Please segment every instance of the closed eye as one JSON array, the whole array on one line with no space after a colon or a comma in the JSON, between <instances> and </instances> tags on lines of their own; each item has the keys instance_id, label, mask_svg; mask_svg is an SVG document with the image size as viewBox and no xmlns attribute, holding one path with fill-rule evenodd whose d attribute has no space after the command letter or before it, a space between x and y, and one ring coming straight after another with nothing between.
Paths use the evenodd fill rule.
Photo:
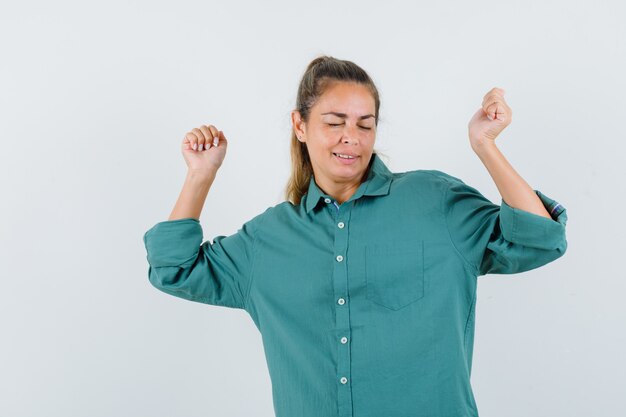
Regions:
<instances>
[{"instance_id":1,"label":"closed eye","mask_svg":"<svg viewBox=\"0 0 626 417\"><path fill-rule=\"evenodd\" d=\"M367 130L371 130L371 128L367 127L359 126L363 129ZM332 126L339 126L342 124L330 124L330 123L327 125Z\"/></svg>"}]
</instances>

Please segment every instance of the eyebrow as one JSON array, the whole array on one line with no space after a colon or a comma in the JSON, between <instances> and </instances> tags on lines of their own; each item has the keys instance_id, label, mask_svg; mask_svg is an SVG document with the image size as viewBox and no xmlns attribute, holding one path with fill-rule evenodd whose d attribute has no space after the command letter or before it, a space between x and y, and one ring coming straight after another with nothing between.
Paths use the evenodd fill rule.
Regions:
<instances>
[{"instance_id":1,"label":"eyebrow","mask_svg":"<svg viewBox=\"0 0 626 417\"><path fill-rule=\"evenodd\" d=\"M322 113L322 115L332 114L339 117L345 118L348 116L344 113L334 112L328 112L326 113ZM369 114L362 116L358 119L364 119L372 117L374 117L376 116L372 114Z\"/></svg>"}]
</instances>

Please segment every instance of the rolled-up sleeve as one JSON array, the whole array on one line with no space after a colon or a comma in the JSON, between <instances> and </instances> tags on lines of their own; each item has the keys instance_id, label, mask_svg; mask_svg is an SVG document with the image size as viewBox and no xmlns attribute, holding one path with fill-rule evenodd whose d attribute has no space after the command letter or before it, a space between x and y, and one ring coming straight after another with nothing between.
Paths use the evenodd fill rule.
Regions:
<instances>
[{"instance_id":1,"label":"rolled-up sleeve","mask_svg":"<svg viewBox=\"0 0 626 417\"><path fill-rule=\"evenodd\" d=\"M466 184L462 180L446 174L444 178L447 184L443 199L443 210L445 214L449 233L453 243L466 262L474 268L477 275L494 274L511 274L531 270L551 262L562 256L567 248L566 232L567 214L565 207L537 190L534 191L552 218L547 218L536 214L512 207L502 200L499 206L490 201L474 188Z\"/></svg>"},{"instance_id":2,"label":"rolled-up sleeve","mask_svg":"<svg viewBox=\"0 0 626 417\"><path fill-rule=\"evenodd\" d=\"M147 253L149 282L155 287L165 293L192 301L233 308L245 308L245 301L251 278L257 217L245 223L235 234L227 236L221 235L214 238L212 243L208 241L202 243L203 235L202 227L197 219L191 218L163 221L156 224L144 233L143 240Z\"/></svg>"}]
</instances>

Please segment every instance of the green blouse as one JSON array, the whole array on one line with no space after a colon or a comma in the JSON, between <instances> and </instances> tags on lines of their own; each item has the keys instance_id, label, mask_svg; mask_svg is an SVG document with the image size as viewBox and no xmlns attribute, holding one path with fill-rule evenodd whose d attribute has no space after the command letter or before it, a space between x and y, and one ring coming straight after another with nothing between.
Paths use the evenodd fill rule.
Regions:
<instances>
[{"instance_id":1,"label":"green blouse","mask_svg":"<svg viewBox=\"0 0 626 417\"><path fill-rule=\"evenodd\" d=\"M158 222L143 237L147 253L149 283L165 293L191 301L246 310L261 334L272 386L274 411L277 417L444 417L479 416L470 382L472 360L477 277L486 274L512 274L535 269L562 256L566 250L566 208L535 190L552 218L547 218L503 204L495 205L474 188L455 177L437 170L418 170L392 174L377 154L372 154L367 177L350 199L340 205L318 187L312 175L307 193L298 206L285 201L248 220L236 233L203 242L203 231L198 219L188 218Z\"/></svg>"}]
</instances>

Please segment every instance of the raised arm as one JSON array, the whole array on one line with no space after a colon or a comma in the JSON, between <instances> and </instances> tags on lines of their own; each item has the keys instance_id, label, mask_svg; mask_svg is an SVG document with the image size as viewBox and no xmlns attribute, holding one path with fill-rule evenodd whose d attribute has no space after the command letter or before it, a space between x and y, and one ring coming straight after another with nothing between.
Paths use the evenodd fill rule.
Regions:
<instances>
[{"instance_id":1,"label":"raised arm","mask_svg":"<svg viewBox=\"0 0 626 417\"><path fill-rule=\"evenodd\" d=\"M496 146L495 141L500 132L512 122L512 111L504 99L504 90L496 87L491 90L484 96L481 108L474 114L468 125L470 142L473 150L484 164L495 183L504 201L511 207L551 219L551 217L538 195L514 169Z\"/></svg>"},{"instance_id":2,"label":"raised arm","mask_svg":"<svg viewBox=\"0 0 626 417\"><path fill-rule=\"evenodd\" d=\"M488 170L502 196L501 205L493 204L476 189L466 184L460 179L441 172L435 172L444 182L442 205L451 239L459 253L478 275L493 274L512 274L527 271L549 263L562 256L567 248L566 231L567 211L561 204L537 190L533 190L515 171L496 147L495 138L511 121L511 110L503 100L503 89L495 88L485 95L481 108L474 114L468 126L471 145Z\"/></svg>"},{"instance_id":3,"label":"raised arm","mask_svg":"<svg viewBox=\"0 0 626 417\"><path fill-rule=\"evenodd\" d=\"M149 264L148 275L150 283L159 290L171 295L193 301L215 305L236 308L245 308L247 294L252 273L253 251L258 217L244 224L236 233L229 236L219 235L211 241L203 242L203 234L199 219L206 197L225 155L227 142L222 132L217 130L212 126L202 126L187 133L182 145L183 154L188 167L188 173L182 190L168 221L159 222L145 232L143 239ZM219 137L219 143L213 141L215 137Z\"/></svg>"},{"instance_id":4,"label":"raised arm","mask_svg":"<svg viewBox=\"0 0 626 417\"><path fill-rule=\"evenodd\" d=\"M208 192L224 159L227 147L227 141L222 132L217 130L213 125L207 126L203 125L193 129L185 135L182 145L182 152L188 168L188 172L181 192L168 220L175 220L185 218L192 218L199 220Z\"/></svg>"}]
</instances>

